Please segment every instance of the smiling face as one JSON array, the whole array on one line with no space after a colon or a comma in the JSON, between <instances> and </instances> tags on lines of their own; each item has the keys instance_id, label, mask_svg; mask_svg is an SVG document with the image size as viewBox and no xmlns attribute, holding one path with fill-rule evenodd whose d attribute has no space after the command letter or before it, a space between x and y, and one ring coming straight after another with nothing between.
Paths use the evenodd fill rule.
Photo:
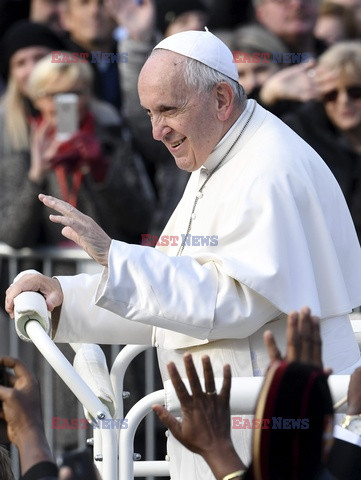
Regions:
<instances>
[{"instance_id":1,"label":"smiling face","mask_svg":"<svg viewBox=\"0 0 361 480\"><path fill-rule=\"evenodd\" d=\"M346 132L361 129L361 100L360 96L361 84L360 77L352 72L340 72L339 77L334 81L333 85L329 85L328 91L324 93L324 105L327 115L333 124L339 129ZM358 98L353 98L352 90L357 91L358 88ZM351 89L351 94L348 93L351 87L356 87ZM331 91L333 95L329 96Z\"/></svg>"},{"instance_id":2,"label":"smiling face","mask_svg":"<svg viewBox=\"0 0 361 480\"><path fill-rule=\"evenodd\" d=\"M169 51L161 51L148 59L139 76L138 89L141 104L148 114L151 120L154 139L163 142L173 156L178 167L189 172L194 171L201 167L212 151L229 127L227 121L229 117L224 114L224 101L220 92L223 84L214 87L210 92L198 93L185 84L183 73L185 57Z\"/></svg>"}]
</instances>

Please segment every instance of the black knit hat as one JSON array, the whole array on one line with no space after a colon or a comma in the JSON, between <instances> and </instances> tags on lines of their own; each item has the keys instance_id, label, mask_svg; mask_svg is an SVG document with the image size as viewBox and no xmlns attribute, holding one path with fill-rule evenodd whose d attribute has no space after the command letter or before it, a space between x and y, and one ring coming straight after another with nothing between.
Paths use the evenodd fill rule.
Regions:
<instances>
[{"instance_id":1,"label":"black knit hat","mask_svg":"<svg viewBox=\"0 0 361 480\"><path fill-rule=\"evenodd\" d=\"M4 74L8 74L10 58L19 50L28 47L41 46L47 47L53 50L60 50L64 49L64 44L57 34L45 25L29 21L30 20L22 20L17 22L8 29L1 41L1 52L0 57L3 68Z\"/></svg>"}]
</instances>

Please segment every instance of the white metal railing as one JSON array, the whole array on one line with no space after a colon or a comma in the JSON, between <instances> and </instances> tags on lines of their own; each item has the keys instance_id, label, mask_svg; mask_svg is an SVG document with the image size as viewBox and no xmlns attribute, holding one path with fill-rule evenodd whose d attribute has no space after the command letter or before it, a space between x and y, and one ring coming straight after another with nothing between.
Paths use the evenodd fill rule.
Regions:
<instances>
[{"instance_id":1,"label":"white metal railing","mask_svg":"<svg viewBox=\"0 0 361 480\"><path fill-rule=\"evenodd\" d=\"M0 295L4 298L6 288L11 284L13 280L24 268L23 263L27 262L27 267L34 262L38 271L48 276L57 275L56 267L60 264L71 267L72 274L85 273L97 273L102 268L88 256L83 250L78 248L52 247L42 247L34 249L28 248L14 249L0 241L0 256L1 288ZM43 396L43 413L47 439L56 456L60 454L61 450L55 451L55 433L52 427L52 418L54 414L54 373L48 362L44 361L42 368L42 375L39 379L42 386L42 391L47 393ZM154 373L155 369L154 354L153 350L146 350L144 364L145 377L144 382L144 391L148 393L154 390ZM154 416L147 416L145 424L145 458L154 458L155 433L154 428ZM20 351L20 341L14 328L9 328L9 335L8 342L4 342L4 349L2 353L21 358ZM86 442L87 430L82 428L77 428L77 441L78 447L84 446ZM16 450L12 449L12 463L15 476L19 476L19 471ZM111 345L111 362L113 363L121 349L120 345ZM77 417L82 418L84 409L79 401Z\"/></svg>"},{"instance_id":2,"label":"white metal railing","mask_svg":"<svg viewBox=\"0 0 361 480\"><path fill-rule=\"evenodd\" d=\"M151 410L151 405L155 403L165 403L175 413L179 407L175 394L167 381L164 390L150 393L132 407L126 416L128 420L128 429L120 430L119 439L112 429L102 430L94 430L95 447L94 451L95 455L100 455L103 461L95 463L103 475L104 480L129 480L135 476L155 475L160 476L169 476L169 465L167 461L152 461L153 456L147 456L147 461L134 461L134 436L140 422ZM73 376L73 368L43 330L37 322L32 321L27 324L27 332L46 359L48 365L52 365L80 401L92 414L95 419L100 412L107 419L111 418L109 413L103 404L99 405L99 400L89 389L79 377ZM75 262L77 273L87 270L86 264L95 272L97 267L81 250L56 249L28 250L16 251L0 244L0 260L9 261L9 283L19 272L19 261L25 258L41 260L44 264L43 274L52 275L52 263L56 260L63 260ZM123 386L125 373L132 360L148 347L134 345L124 347L119 354L114 355L114 361L110 373L110 378L116 397L117 408L115 418L124 418L123 397ZM231 397L231 413L252 413L262 380L262 378L249 378L233 379ZM332 376L328 379L335 402L346 394L349 376ZM360 344L361 323L360 314L354 314L352 318L352 324L357 337ZM152 371L153 366L149 359L153 359L152 349L148 349L146 353L151 353L146 360L147 377ZM152 451L154 443L154 436L149 442L148 454ZM10 329L13 336L15 336L15 329ZM148 391L152 390L153 385L149 384ZM53 375L49 366L49 376ZM47 409L52 412L49 405ZM49 390L49 384L45 387ZM237 405L243 405L241 409Z\"/></svg>"},{"instance_id":3,"label":"white metal railing","mask_svg":"<svg viewBox=\"0 0 361 480\"><path fill-rule=\"evenodd\" d=\"M107 428L100 429L101 441L95 449L95 456L100 457L101 462L95 462L100 470L103 480L130 480L135 477L147 475L169 476L169 461L134 461L134 435L141 421L151 410L151 406L155 403L165 404L172 413L178 414L180 410L180 405L170 380L165 383L165 389L154 392L146 396L134 405L126 415L128 428L119 430L119 439L115 430ZM65 358L37 321L29 320L25 327L28 335L47 360L86 408L94 418L111 419L109 412ZM232 385L230 401L231 414L252 414L263 382L263 377L237 377L232 379ZM144 350L144 346L133 346L124 348L112 369L112 375L118 373L123 378L127 367L137 354ZM331 375L328 380L334 402L340 401L347 391L350 375ZM115 416L124 411L123 405L122 391L117 391L116 397L119 402ZM222 379L216 377L215 381L217 389L221 387ZM114 382L119 388L122 384L122 380Z\"/></svg>"}]
</instances>

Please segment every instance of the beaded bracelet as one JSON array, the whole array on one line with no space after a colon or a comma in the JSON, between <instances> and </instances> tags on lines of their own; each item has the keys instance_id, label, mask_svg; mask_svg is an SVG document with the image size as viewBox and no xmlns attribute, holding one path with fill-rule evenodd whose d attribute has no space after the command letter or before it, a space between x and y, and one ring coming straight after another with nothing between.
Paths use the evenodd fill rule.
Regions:
<instances>
[{"instance_id":1,"label":"beaded bracelet","mask_svg":"<svg viewBox=\"0 0 361 480\"><path fill-rule=\"evenodd\" d=\"M236 478L239 477L243 478L243 477L246 472L245 470L238 470L223 477L223 480L231 480Z\"/></svg>"}]
</instances>

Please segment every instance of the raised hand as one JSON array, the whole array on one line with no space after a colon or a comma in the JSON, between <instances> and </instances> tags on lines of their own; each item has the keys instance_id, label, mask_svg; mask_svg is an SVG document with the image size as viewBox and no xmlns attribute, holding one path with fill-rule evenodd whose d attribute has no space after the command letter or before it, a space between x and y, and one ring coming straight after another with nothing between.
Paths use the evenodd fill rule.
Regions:
<instances>
[{"instance_id":1,"label":"raised hand","mask_svg":"<svg viewBox=\"0 0 361 480\"><path fill-rule=\"evenodd\" d=\"M68 203L50 196L40 194L39 199L48 207L57 211L61 215L50 215L49 217L52 222L63 225L62 234L67 238L73 241L82 248L100 265L107 266L108 262L108 255L111 242L110 238L92 218L82 213Z\"/></svg>"},{"instance_id":2,"label":"raised hand","mask_svg":"<svg viewBox=\"0 0 361 480\"><path fill-rule=\"evenodd\" d=\"M0 366L3 367L13 369L14 374L8 374L9 386L0 386L0 399L3 403L3 409L0 414L0 418L4 419L7 424L7 433L10 441L19 449L22 474L35 464L41 461L53 461L53 457L45 436L41 411L40 394L38 383L34 376L28 370L23 363L16 359L9 357L0 357Z\"/></svg>"},{"instance_id":3,"label":"raised hand","mask_svg":"<svg viewBox=\"0 0 361 480\"><path fill-rule=\"evenodd\" d=\"M31 162L28 176L31 181L35 183L41 184L50 170L52 169L52 161L57 151L60 144L55 138L53 134L54 126L48 121L43 121L40 125L32 128L31 131Z\"/></svg>"},{"instance_id":4,"label":"raised hand","mask_svg":"<svg viewBox=\"0 0 361 480\"><path fill-rule=\"evenodd\" d=\"M280 70L271 76L265 83L260 92L260 100L266 105L274 105L277 101L286 100L299 101L304 102L316 98L317 92L315 77L316 73L314 68L316 64L315 59L310 59L308 62L290 66Z\"/></svg>"},{"instance_id":5,"label":"raised hand","mask_svg":"<svg viewBox=\"0 0 361 480\"><path fill-rule=\"evenodd\" d=\"M245 468L234 449L230 435L230 410L229 403L231 383L231 370L229 365L224 366L224 375L222 387L217 395L211 362L207 355L202 358L205 386L205 393L202 388L191 355L184 354L184 363L192 394L190 395L180 376L174 362L167 365L170 377L181 405L182 421L178 420L161 405L154 405L153 409L157 414L162 422L167 426L175 438L191 451L201 455L209 465L217 478L222 478L228 473Z\"/></svg>"},{"instance_id":6,"label":"raised hand","mask_svg":"<svg viewBox=\"0 0 361 480\"><path fill-rule=\"evenodd\" d=\"M268 351L271 363L280 360L285 360L289 363L295 361L311 364L319 368L323 368L322 359L322 343L320 333L319 319L311 314L309 307L303 307L300 312L293 312L288 315L286 340L287 342L285 359L283 358L277 345L274 337L271 331L264 332L264 341ZM332 373L328 369L326 373Z\"/></svg>"}]
</instances>

